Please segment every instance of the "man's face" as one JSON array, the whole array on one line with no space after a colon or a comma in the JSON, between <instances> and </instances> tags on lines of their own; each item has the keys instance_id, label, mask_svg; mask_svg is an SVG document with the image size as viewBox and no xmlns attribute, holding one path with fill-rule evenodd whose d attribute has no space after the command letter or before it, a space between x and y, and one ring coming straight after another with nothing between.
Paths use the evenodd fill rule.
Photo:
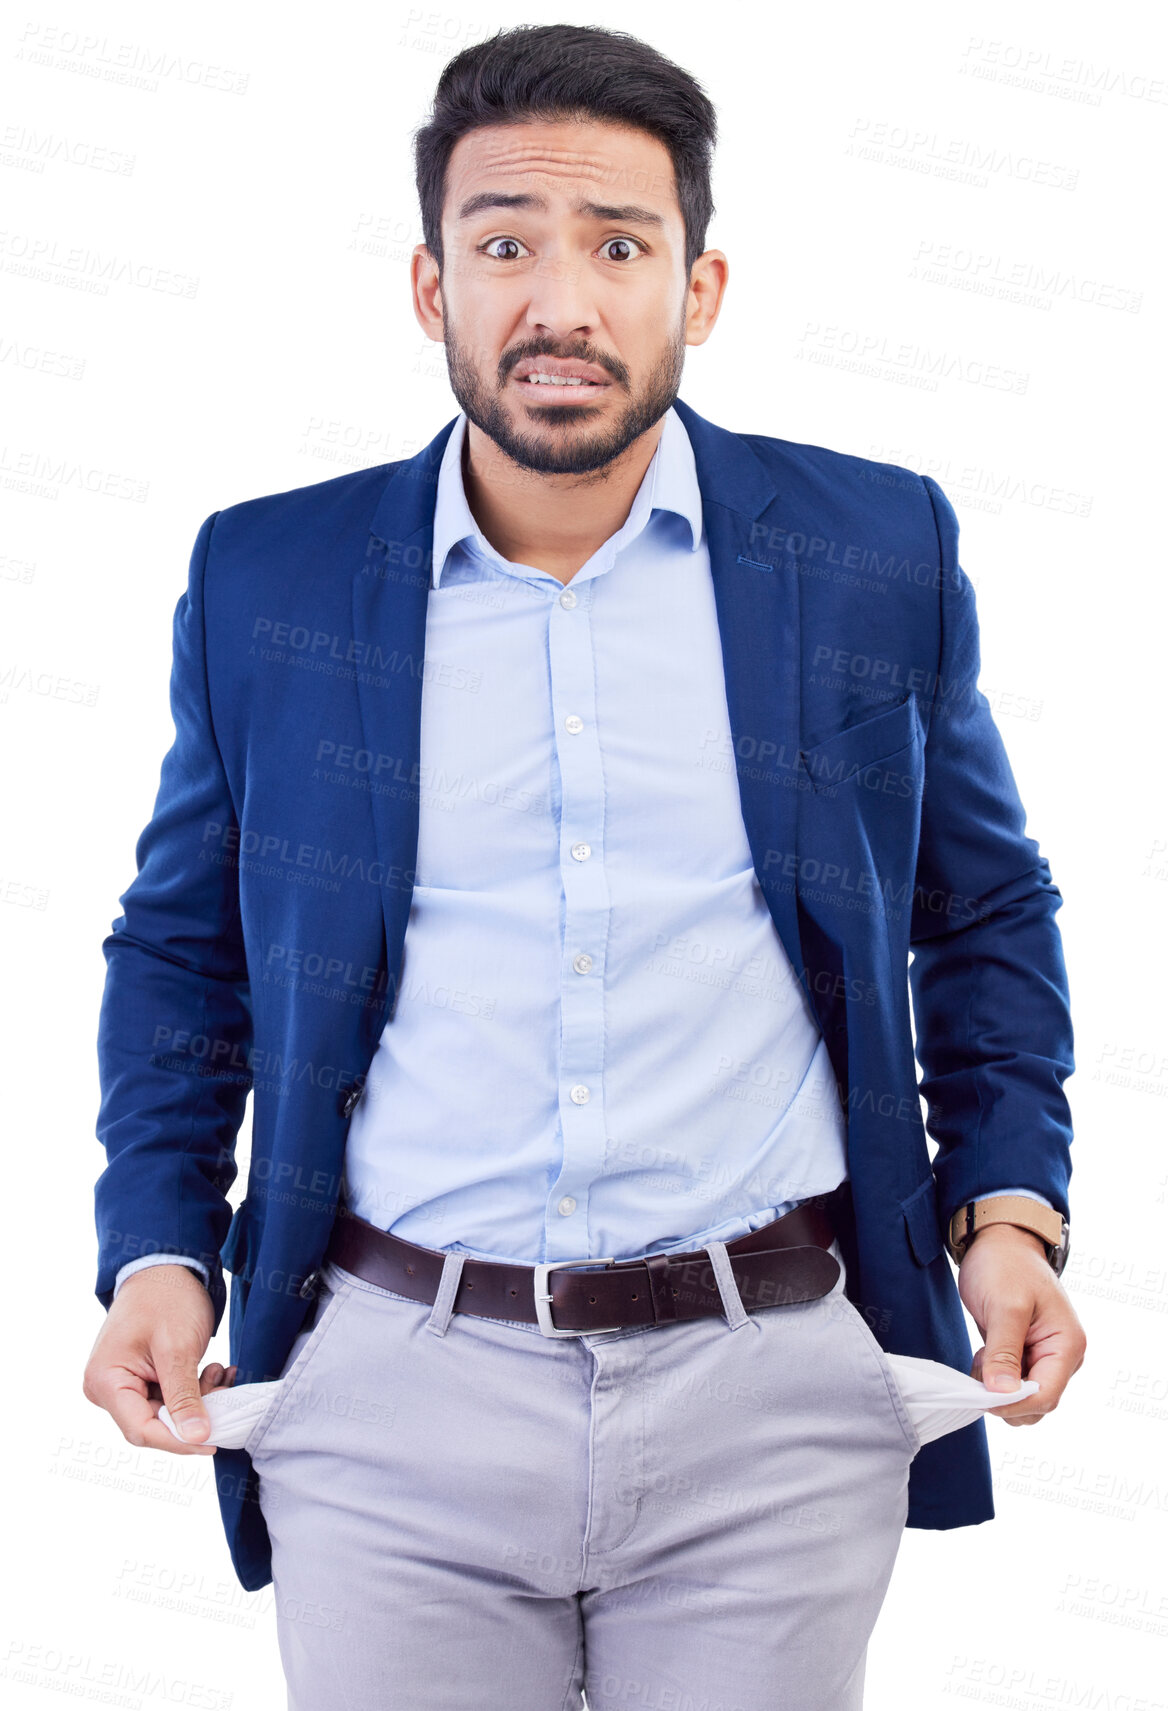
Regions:
<instances>
[{"instance_id":1,"label":"man's face","mask_svg":"<svg viewBox=\"0 0 1168 1711\"><path fill-rule=\"evenodd\" d=\"M648 133L607 124L538 122L476 129L458 140L448 166L442 226L445 261L437 290L452 390L465 415L520 467L540 473L583 473L603 468L660 419L678 395L687 341L686 324L690 290L684 263L685 233L668 149ZM532 371L559 377L559 382L525 378Z\"/></svg>"}]
</instances>

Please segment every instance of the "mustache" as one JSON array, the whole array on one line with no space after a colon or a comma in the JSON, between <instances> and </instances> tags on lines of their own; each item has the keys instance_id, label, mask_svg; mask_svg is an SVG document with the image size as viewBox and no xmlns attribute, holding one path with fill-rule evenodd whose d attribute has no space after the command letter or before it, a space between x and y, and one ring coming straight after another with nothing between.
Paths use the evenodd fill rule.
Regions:
<instances>
[{"instance_id":1,"label":"mustache","mask_svg":"<svg viewBox=\"0 0 1168 1711\"><path fill-rule=\"evenodd\" d=\"M571 350L558 349L544 342L523 347L507 353L499 362L501 379L505 381L517 365L525 359L548 357L594 365L607 373L620 384L627 385L629 377L627 368L620 360L586 348Z\"/></svg>"}]
</instances>

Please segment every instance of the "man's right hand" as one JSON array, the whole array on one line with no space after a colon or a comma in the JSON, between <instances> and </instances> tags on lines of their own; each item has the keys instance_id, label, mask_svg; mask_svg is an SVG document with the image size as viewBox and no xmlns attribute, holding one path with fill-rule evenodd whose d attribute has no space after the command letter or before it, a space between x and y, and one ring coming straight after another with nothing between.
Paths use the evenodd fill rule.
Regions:
<instances>
[{"instance_id":1,"label":"man's right hand","mask_svg":"<svg viewBox=\"0 0 1168 1711\"><path fill-rule=\"evenodd\" d=\"M205 1442L210 1433L210 1420L200 1398L210 1391L233 1383L237 1369L212 1362L199 1376L198 1363L209 1343L214 1320L212 1299L196 1272L179 1262L144 1267L126 1277L108 1311L85 1368L83 1391L88 1400L109 1412L129 1444L185 1455L214 1455L215 1447ZM187 1441L182 1443L157 1417L163 1402Z\"/></svg>"}]
</instances>

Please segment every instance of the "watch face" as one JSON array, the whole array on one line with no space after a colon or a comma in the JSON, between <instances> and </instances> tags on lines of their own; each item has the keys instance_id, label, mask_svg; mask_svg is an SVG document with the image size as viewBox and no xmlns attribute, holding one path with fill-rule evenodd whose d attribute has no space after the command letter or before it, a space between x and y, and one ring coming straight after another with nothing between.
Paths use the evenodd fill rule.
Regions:
<instances>
[{"instance_id":1,"label":"watch face","mask_svg":"<svg viewBox=\"0 0 1168 1711\"><path fill-rule=\"evenodd\" d=\"M1066 1219L1063 1219L1061 1237L1059 1243L1050 1249L1051 1263L1056 1275L1061 1275L1065 1267L1069 1252L1069 1225Z\"/></svg>"}]
</instances>

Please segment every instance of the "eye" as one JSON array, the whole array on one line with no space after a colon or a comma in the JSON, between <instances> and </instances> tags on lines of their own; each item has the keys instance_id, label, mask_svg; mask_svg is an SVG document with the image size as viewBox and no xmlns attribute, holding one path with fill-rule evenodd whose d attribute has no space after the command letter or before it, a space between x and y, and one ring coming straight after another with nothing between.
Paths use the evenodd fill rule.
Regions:
<instances>
[{"instance_id":1,"label":"eye","mask_svg":"<svg viewBox=\"0 0 1168 1711\"><path fill-rule=\"evenodd\" d=\"M633 245L639 250L643 248L637 240L622 236L605 240L601 247L602 251L613 245L629 246ZM626 258L619 256L609 256L604 259L613 260L623 260Z\"/></svg>"},{"instance_id":2,"label":"eye","mask_svg":"<svg viewBox=\"0 0 1168 1711\"><path fill-rule=\"evenodd\" d=\"M521 247L518 240L510 237L498 236L485 241L479 248L480 253L489 254L494 246L502 244ZM491 255L491 259L509 260L517 258L512 256Z\"/></svg>"}]
</instances>

